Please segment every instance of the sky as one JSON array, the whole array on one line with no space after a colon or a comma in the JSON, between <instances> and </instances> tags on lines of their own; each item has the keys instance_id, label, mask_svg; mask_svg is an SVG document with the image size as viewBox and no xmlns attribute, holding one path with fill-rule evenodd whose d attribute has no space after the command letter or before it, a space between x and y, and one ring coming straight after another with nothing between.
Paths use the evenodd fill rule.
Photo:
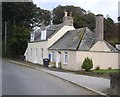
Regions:
<instances>
[{"instance_id":1,"label":"sky","mask_svg":"<svg viewBox=\"0 0 120 97\"><path fill-rule=\"evenodd\" d=\"M94 13L95 15L99 14L103 14L105 18L109 15L109 17L113 19L115 23L116 21L117 23L118 11L118 3L120 0L33 0L34 4L35 4L39 7L43 9L51 10L59 5L64 5L62 6L68 5L72 5L80 7L86 10L87 12L88 10Z\"/></svg>"}]
</instances>

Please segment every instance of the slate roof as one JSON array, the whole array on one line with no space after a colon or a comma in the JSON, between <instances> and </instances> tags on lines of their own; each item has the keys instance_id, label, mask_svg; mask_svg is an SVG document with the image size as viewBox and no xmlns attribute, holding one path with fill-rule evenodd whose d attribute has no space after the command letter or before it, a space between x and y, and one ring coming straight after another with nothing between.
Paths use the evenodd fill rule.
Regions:
<instances>
[{"instance_id":1,"label":"slate roof","mask_svg":"<svg viewBox=\"0 0 120 97\"><path fill-rule=\"evenodd\" d=\"M59 31L64 25L62 22L61 24L57 25L48 25L46 28L47 32L46 33L46 40ZM35 43L37 41L42 41L40 37L41 37L41 32L42 30L41 29L38 29L32 33L35 33L35 41L34 39Z\"/></svg>"},{"instance_id":2,"label":"slate roof","mask_svg":"<svg viewBox=\"0 0 120 97\"><path fill-rule=\"evenodd\" d=\"M56 42L50 47L47 49L52 50L68 50L77 51L75 50L82 51L89 51L91 48L98 40L96 37L96 34L89 29L90 28L84 27L86 28L82 28L68 31L67 33ZM107 46L108 46L112 53L113 52L118 52L118 50L110 44L104 40L103 40Z\"/></svg>"},{"instance_id":3,"label":"slate roof","mask_svg":"<svg viewBox=\"0 0 120 97\"><path fill-rule=\"evenodd\" d=\"M47 38L49 38L54 34L58 32L64 25L62 22L61 24L57 25L51 25L47 27L47 34L46 32L47 36L46 34Z\"/></svg>"},{"instance_id":4,"label":"slate roof","mask_svg":"<svg viewBox=\"0 0 120 97\"><path fill-rule=\"evenodd\" d=\"M89 50L91 47L95 42L94 36L95 37L93 32L91 31L86 27L84 28L82 28L69 31L61 38L50 47L49 50Z\"/></svg>"},{"instance_id":5,"label":"slate roof","mask_svg":"<svg viewBox=\"0 0 120 97\"><path fill-rule=\"evenodd\" d=\"M104 40L105 44L107 45L111 52L119 52L119 50L118 49L114 47L110 44Z\"/></svg>"}]
</instances>

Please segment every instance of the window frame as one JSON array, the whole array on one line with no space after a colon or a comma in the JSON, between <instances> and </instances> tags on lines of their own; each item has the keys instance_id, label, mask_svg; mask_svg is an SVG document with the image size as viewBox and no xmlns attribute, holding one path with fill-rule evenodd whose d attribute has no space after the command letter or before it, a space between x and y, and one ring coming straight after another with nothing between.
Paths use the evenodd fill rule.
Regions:
<instances>
[{"instance_id":1,"label":"window frame","mask_svg":"<svg viewBox=\"0 0 120 97\"><path fill-rule=\"evenodd\" d=\"M56 52L52 51L51 56L53 57L51 58L54 63L55 61L55 53Z\"/></svg>"},{"instance_id":2,"label":"window frame","mask_svg":"<svg viewBox=\"0 0 120 97\"><path fill-rule=\"evenodd\" d=\"M68 64L68 52L64 52L64 64Z\"/></svg>"},{"instance_id":3,"label":"window frame","mask_svg":"<svg viewBox=\"0 0 120 97\"><path fill-rule=\"evenodd\" d=\"M41 59L43 59L43 48L41 48Z\"/></svg>"},{"instance_id":4,"label":"window frame","mask_svg":"<svg viewBox=\"0 0 120 97\"><path fill-rule=\"evenodd\" d=\"M36 48L36 58L38 55L38 48Z\"/></svg>"},{"instance_id":5,"label":"window frame","mask_svg":"<svg viewBox=\"0 0 120 97\"><path fill-rule=\"evenodd\" d=\"M33 51L31 47L30 54L31 59L32 57L32 51Z\"/></svg>"}]
</instances>

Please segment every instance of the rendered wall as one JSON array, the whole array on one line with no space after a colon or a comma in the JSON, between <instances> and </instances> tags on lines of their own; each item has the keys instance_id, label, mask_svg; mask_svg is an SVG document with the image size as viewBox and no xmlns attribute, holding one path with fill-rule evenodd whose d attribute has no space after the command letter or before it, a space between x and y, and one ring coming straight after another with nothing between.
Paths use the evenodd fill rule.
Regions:
<instances>
[{"instance_id":1,"label":"rendered wall","mask_svg":"<svg viewBox=\"0 0 120 97\"><path fill-rule=\"evenodd\" d=\"M92 59L93 61L93 69L94 69L98 66L102 69L108 69L110 67L113 69L118 69L120 64L119 65L120 61L119 59L118 61L118 54L120 55L120 53L113 53L99 52L92 52L76 51L60 51L61 53L61 57L60 59L62 64L61 67L63 69L75 71L81 70L81 67L84 60L84 58L88 57ZM64 53L67 52L68 52L68 64L65 64L64 61ZM57 51L53 51L55 52L55 56L57 59ZM52 51L49 51L50 54Z\"/></svg>"},{"instance_id":2,"label":"rendered wall","mask_svg":"<svg viewBox=\"0 0 120 97\"><path fill-rule=\"evenodd\" d=\"M82 65L84 58L88 57L92 59L93 61L93 66L94 64L93 69L94 69L98 66L102 69L108 69L110 67L113 69L118 69L120 64L119 65L120 61L118 58L118 54L120 55L120 53L112 53L100 52L86 52L78 51L77 54L77 60L76 65Z\"/></svg>"},{"instance_id":3,"label":"rendered wall","mask_svg":"<svg viewBox=\"0 0 120 97\"><path fill-rule=\"evenodd\" d=\"M28 46L26 52L25 51L26 61L28 61L34 63L44 64L43 63L43 59L41 57L41 48L43 48L43 58L48 58L48 49L47 51L48 46L48 42L46 41L42 42L40 42L28 43ZM37 57L36 55L36 47L38 50ZM32 49L32 58L31 55L31 47Z\"/></svg>"}]
</instances>

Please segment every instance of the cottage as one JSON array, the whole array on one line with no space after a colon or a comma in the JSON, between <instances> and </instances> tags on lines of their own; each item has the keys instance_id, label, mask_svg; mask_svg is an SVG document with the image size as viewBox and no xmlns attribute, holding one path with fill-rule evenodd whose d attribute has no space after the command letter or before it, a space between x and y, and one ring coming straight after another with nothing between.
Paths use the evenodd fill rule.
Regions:
<instances>
[{"instance_id":1,"label":"cottage","mask_svg":"<svg viewBox=\"0 0 120 97\"><path fill-rule=\"evenodd\" d=\"M26 61L29 61L35 63L43 64L43 59L45 58L49 58L51 62L55 63L55 67L59 68L60 67L64 69L76 71L81 70L81 66L83 62L84 58L88 57L92 59L93 61L94 66L93 69L94 69L99 66L102 69L107 69L110 67L117 70L120 60L118 60L118 49L117 49L108 43L104 40L104 19L103 15L99 14L96 17L96 28L95 32L93 32L88 28L87 27L76 29L73 26L73 19L71 15L69 16L67 16L67 12L65 12L65 16L63 18L63 23L58 25L51 25L47 26L45 30L41 30L41 29L32 32L31 37L31 39L32 41L28 43L28 45L27 49L25 53ZM39 33L39 34L35 36L35 35L38 31Z\"/></svg>"},{"instance_id":2,"label":"cottage","mask_svg":"<svg viewBox=\"0 0 120 97\"><path fill-rule=\"evenodd\" d=\"M50 56L50 54L48 52L48 48L52 45L66 33L67 31L75 29L73 26L73 18L71 16L67 16L67 12L65 12L65 16L63 18L63 23L62 23L58 25L48 25L47 27L43 26L45 27L42 26L42 29L36 29L35 31L31 32L31 38L27 48L24 55L25 55L26 61L31 61L29 62L43 64L43 59L45 58L49 58Z\"/></svg>"}]
</instances>

